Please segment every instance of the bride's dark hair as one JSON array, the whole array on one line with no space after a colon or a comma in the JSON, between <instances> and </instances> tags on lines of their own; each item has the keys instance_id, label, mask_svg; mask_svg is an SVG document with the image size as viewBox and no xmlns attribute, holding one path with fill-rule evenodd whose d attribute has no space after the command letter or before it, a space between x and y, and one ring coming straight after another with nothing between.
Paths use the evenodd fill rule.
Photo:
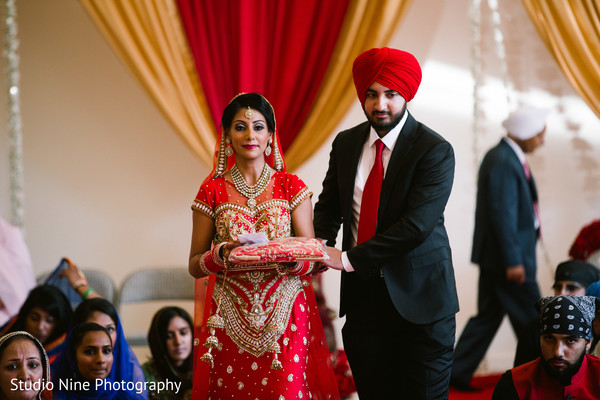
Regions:
<instances>
[{"instance_id":1,"label":"bride's dark hair","mask_svg":"<svg viewBox=\"0 0 600 400\"><path fill-rule=\"evenodd\" d=\"M270 103L261 95L257 93L242 93L231 100L231 101L224 110L222 117L222 128L226 131L230 129L235 114L240 110L249 107L261 113L265 117L267 125L269 131L273 133L276 127L275 120L274 111Z\"/></svg>"}]
</instances>

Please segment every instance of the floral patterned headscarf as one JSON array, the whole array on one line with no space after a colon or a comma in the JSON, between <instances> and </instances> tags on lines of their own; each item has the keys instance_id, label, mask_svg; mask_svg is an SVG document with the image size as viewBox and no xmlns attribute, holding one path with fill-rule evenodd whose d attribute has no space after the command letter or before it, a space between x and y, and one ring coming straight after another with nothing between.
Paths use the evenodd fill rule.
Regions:
<instances>
[{"instance_id":1,"label":"floral patterned headscarf","mask_svg":"<svg viewBox=\"0 0 600 400\"><path fill-rule=\"evenodd\" d=\"M38 393L37 398L39 400L48 400L52 398L52 394L45 384L51 381L50 376L50 364L45 350L42 344L32 335L25 331L15 331L5 335L0 338L0 354L17 338L23 338L32 342L33 342L39 351L43 369L42 384L43 389Z\"/></svg>"}]
</instances>

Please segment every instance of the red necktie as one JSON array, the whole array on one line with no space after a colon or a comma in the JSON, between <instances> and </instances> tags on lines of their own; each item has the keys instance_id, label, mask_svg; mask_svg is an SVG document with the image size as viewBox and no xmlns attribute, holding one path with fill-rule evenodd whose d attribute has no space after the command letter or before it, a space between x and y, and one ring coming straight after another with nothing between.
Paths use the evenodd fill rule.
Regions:
<instances>
[{"instance_id":1,"label":"red necktie","mask_svg":"<svg viewBox=\"0 0 600 400\"><path fill-rule=\"evenodd\" d=\"M376 158L365 185L362 196L360 213L358 227L357 240L357 244L367 241L375 235L376 230L378 210L380 195L384 172L382 156L384 145L379 138L375 143L376 147Z\"/></svg>"}]
</instances>

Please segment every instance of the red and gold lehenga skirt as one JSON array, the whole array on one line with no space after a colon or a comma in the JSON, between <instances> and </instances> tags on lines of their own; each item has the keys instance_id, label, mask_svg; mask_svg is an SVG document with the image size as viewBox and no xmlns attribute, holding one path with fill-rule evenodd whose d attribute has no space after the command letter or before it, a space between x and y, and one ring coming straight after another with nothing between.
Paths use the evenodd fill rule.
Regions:
<instances>
[{"instance_id":1,"label":"red and gold lehenga skirt","mask_svg":"<svg viewBox=\"0 0 600 400\"><path fill-rule=\"evenodd\" d=\"M276 273L265 273L266 277L261 277L259 273L249 272L226 278L226 284L213 276L204 280L197 280L197 293L203 293L213 300L196 309L196 319L204 321L202 325L196 327L194 364L194 399L299 399L340 399L327 346L318 311L310 277L287 276L277 284ZM214 315L219 299L221 303L220 312L226 322L225 329L216 329L215 335L221 344L221 350L213 351L214 368L199 359L207 350L203 345L209 336L206 321L210 315ZM287 322L285 331L280 335L269 327L281 321ZM276 350L280 350L276 357L281 363L282 369L272 369ZM262 303L260 292L264 295Z\"/></svg>"}]
</instances>

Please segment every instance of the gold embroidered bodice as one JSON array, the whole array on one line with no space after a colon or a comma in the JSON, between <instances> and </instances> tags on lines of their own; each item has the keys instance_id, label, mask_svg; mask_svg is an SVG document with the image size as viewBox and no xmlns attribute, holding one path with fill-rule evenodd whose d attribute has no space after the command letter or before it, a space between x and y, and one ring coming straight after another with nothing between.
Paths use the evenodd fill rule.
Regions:
<instances>
[{"instance_id":1,"label":"gold embroidered bodice","mask_svg":"<svg viewBox=\"0 0 600 400\"><path fill-rule=\"evenodd\" d=\"M276 342L287 326L295 298L302 290L302 283L300 277L282 275L275 269L247 271L237 271L230 269L227 273L221 272L217 276L213 298L213 304L220 304L220 312L224 319L226 332L240 348L254 355L258 356L267 351L273 351ZM215 219L216 229L214 243L237 240L239 234L246 233L265 232L269 240L284 237L288 237L292 234L291 211L311 194L300 180L282 179L282 173L276 173L263 193L258 196L256 207L251 208L246 205L246 198L239 194L232 183L221 177L214 180L205 189L206 198L202 198L202 187L193 208Z\"/></svg>"}]
</instances>

